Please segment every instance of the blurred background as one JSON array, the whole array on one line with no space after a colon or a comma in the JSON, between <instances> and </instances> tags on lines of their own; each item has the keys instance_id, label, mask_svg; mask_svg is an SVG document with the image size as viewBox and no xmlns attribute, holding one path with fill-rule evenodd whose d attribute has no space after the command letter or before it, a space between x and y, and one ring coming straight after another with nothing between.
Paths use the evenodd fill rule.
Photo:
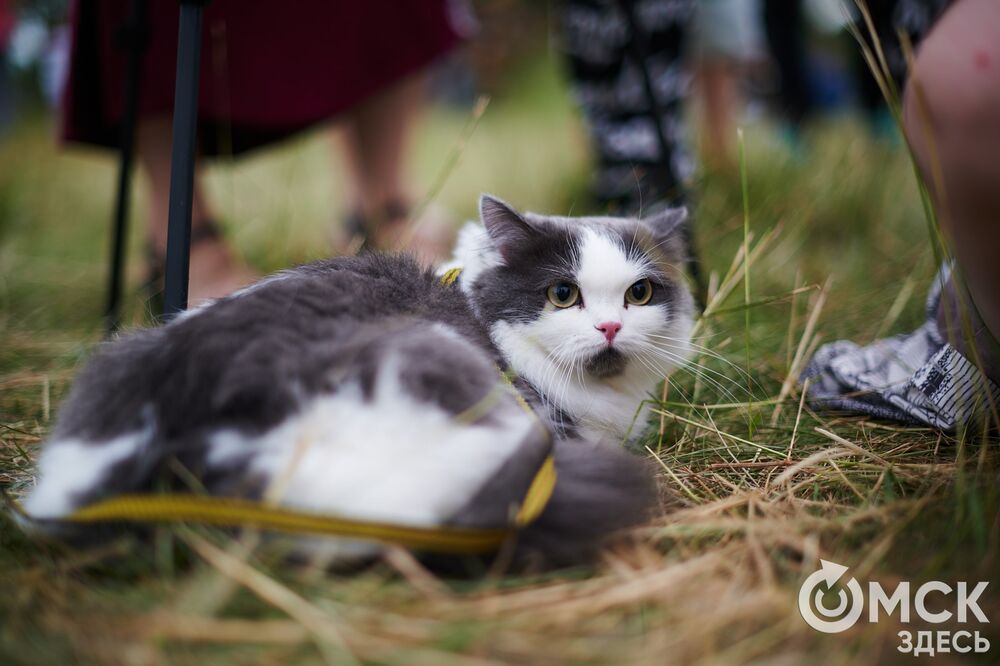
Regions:
<instances>
[{"instance_id":1,"label":"blurred background","mask_svg":"<svg viewBox=\"0 0 1000 666\"><path fill-rule=\"evenodd\" d=\"M383 584L384 573L349 579L279 574L350 633L380 638L378 663L442 663L443 650L518 661L627 663L630 655L691 661L819 663L878 661L898 646L895 621L825 638L801 625L792 587L823 554L886 580L963 579L997 563L994 479L981 491L969 470L991 471L985 451L932 430L873 423L866 417L817 415L793 394L798 365L823 342L848 338L861 344L923 324L924 294L938 264L909 155L851 30L869 34L852 0L366 0L362 2L213 0L206 9L202 53L203 101L212 122L201 122L203 199L192 263L243 279L359 248L359 240L386 247L396 239L381 232L416 217L423 234L405 240L432 254L445 249L454 227L475 216L480 192L496 194L519 208L554 214L639 213L659 205L685 203L692 208L694 250L711 297L745 244L756 249L742 284L698 325L706 372L677 372L666 407L697 420L661 424L656 454L671 479L662 484L670 507L690 505L654 529L635 566L620 558L598 582L571 574L562 603L512 600L508 615L491 615L489 596L542 583L545 599L556 599L549 577L474 587L467 607L440 600L436 586ZM104 318L119 161L114 123L130 39L121 22L138 5L130 0L0 0L0 462L0 485L18 492L32 482L33 452L48 430L75 371L105 334ZM76 651L115 663L202 663L232 654L239 663L292 663L297 645L264 650L176 647L151 632L127 641L122 632L148 628L151 609L210 608L236 617L271 618L275 610L226 582L207 565L188 578L174 569L173 555L68 561L10 529L0 529L0 587L17 592L0 598L0 652L20 661L67 663ZM125 328L152 324L158 312L155 269L162 252L166 115L172 96L173 49L175 0L149 0L149 76L145 77L130 211L122 322ZM879 50L897 83L906 67L895 29L925 28L940 0L867 0ZM889 459L818 467L786 493L755 441L814 462L835 450L820 425ZM255 140L244 120L287 120L292 109L312 111ZM295 69L275 64L306 45L308 33L320 46ZM238 20L258 24L249 44L239 45ZM306 9L344 14L329 24L305 17ZM748 447L715 440L724 431L746 434ZM389 143L388 167L367 169ZM252 95L271 86L287 88L281 95ZM407 645L442 651L408 653ZM649 89L658 109L652 122Z\"/></svg>"},{"instance_id":2,"label":"blurred background","mask_svg":"<svg viewBox=\"0 0 1000 666\"><path fill-rule=\"evenodd\" d=\"M843 293L842 315L830 323L829 336L872 337L887 327L919 321L920 303L909 295L933 270L924 218L900 136L849 30L858 12L838 0L673 2L638 3L640 31L650 26L646 48L656 91L665 74L655 62L669 46L669 93L677 96L676 120L668 130L676 188L659 192L654 169L626 171L647 207L659 200L688 202L694 209L696 248L706 274L725 271L743 240L742 174L747 176L750 226L755 235L780 224L780 238L755 269L754 293L786 293L797 286L836 278L832 301ZM432 218L428 228L448 230L475 215L479 193L493 192L521 208L556 214L582 214L630 208L601 190L604 167L598 113L602 102L580 61L583 19L572 26L572 6L593 12L622 10L616 2L530 2L526 0L479 0L468 4L444 2L459 35L455 45L420 69L427 100L414 116L400 163L406 199L404 214ZM74 55L68 0L0 1L0 329L6 369L73 365L78 354L101 335L118 160L114 149L65 140L64 91ZM358 222L359 202L349 152L337 147L344 117L337 115L246 151L220 150L199 163L212 218L234 259L254 276L352 249L342 238ZM155 310L148 296L151 188L140 159L134 176L124 303L126 325L146 324ZM776 326L756 337L763 351L784 341ZM682 26L660 44L654 30L667 18ZM871 3L874 15L892 13L890 3ZM737 128L742 128L746 151L741 165ZM890 323L884 313L904 295ZM203 30L217 35L209 13Z\"/></svg>"}]
</instances>

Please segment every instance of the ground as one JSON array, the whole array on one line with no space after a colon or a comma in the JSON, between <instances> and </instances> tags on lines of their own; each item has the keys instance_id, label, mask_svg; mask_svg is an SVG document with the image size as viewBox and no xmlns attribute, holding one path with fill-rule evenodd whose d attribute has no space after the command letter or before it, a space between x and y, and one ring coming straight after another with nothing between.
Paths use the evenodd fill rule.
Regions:
<instances>
[{"instance_id":1,"label":"ground","mask_svg":"<svg viewBox=\"0 0 1000 666\"><path fill-rule=\"evenodd\" d=\"M663 514L593 568L538 576L459 581L435 579L401 551L361 574L332 576L291 568L244 552L253 539L234 542L202 529L163 529L151 548L123 542L72 552L26 539L6 517L0 521L0 661L7 663L354 663L872 663L912 658L897 652L899 630L978 628L997 649L998 581L997 441L974 431L957 436L809 408L794 378L817 344L846 336L860 342L911 328L922 321L923 295L937 264L910 163L900 142L872 140L862 122L847 118L819 122L793 146L767 121L746 124L745 190L738 169L700 175L694 183L698 244L714 288L696 340L705 350L693 368L678 373L661 399L642 452L659 461ZM55 148L51 118L40 112L26 118L0 142L0 484L16 496L32 482L33 461L78 365L99 339L115 166L108 154ZM459 217L472 215L480 191L494 192L521 207L554 213L581 211L587 171L585 137L551 59L544 58L518 74L492 101L465 142L470 111L435 109L426 116L411 166L416 184ZM236 247L262 272L324 256L329 226L338 218L340 169L323 135L314 133L236 163L212 166L209 189ZM897 617L826 636L808 628L797 610L797 591L822 558L846 565L860 582L991 581L980 603L993 625L900 625ZM141 325L141 182L133 228L128 321ZM742 262L744 244L751 248L749 266Z\"/></svg>"}]
</instances>

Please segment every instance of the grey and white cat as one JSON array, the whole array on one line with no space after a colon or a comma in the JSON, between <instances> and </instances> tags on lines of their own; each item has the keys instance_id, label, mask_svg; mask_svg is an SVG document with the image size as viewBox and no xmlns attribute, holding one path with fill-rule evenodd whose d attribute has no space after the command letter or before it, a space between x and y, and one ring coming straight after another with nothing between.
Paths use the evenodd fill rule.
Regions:
<instances>
[{"instance_id":1,"label":"grey and white cat","mask_svg":"<svg viewBox=\"0 0 1000 666\"><path fill-rule=\"evenodd\" d=\"M684 260L680 229L687 213L671 208L649 219L549 217L518 212L497 198L481 198L481 224L471 223L461 231L454 262L463 268L458 286L449 286L409 258L373 254L322 261L281 272L241 292L193 310L160 327L138 331L101 346L78 377L38 462L39 480L24 504L28 514L50 523L97 499L167 487L189 491L192 477L208 492L222 496L269 497L289 507L368 520L423 526L505 526L544 458L554 452L559 480L541 517L517 534L517 555L559 565L587 559L606 535L645 519L654 497L650 469L620 446L635 421L638 433L645 421L639 405L687 355L694 305L679 269ZM301 551L320 555L343 552L344 544L330 538L302 540ZM496 391L507 369L536 415L524 411L511 391Z\"/></svg>"}]
</instances>

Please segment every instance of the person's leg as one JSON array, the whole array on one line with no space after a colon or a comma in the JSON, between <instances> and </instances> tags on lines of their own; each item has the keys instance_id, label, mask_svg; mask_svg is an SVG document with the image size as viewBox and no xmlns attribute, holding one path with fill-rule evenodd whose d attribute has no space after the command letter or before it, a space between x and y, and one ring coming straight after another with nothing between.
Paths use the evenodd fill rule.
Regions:
<instances>
[{"instance_id":1,"label":"person's leg","mask_svg":"<svg viewBox=\"0 0 1000 666\"><path fill-rule=\"evenodd\" d=\"M688 79L682 57L686 35L695 11L694 2L677 12L665 6L670 2L645 3L647 10L659 4L658 11L646 11L639 18L635 0L600 2L593 0L566 0L562 5L563 42L573 89L586 121L597 161L592 188L597 209L622 214L647 213L651 205L678 204L685 200L685 181L694 168L682 139L682 103L688 92ZM645 83L647 75L655 98L651 99ZM633 18L642 35L632 35ZM659 119L652 111L659 110Z\"/></svg>"},{"instance_id":2,"label":"person's leg","mask_svg":"<svg viewBox=\"0 0 1000 666\"><path fill-rule=\"evenodd\" d=\"M915 160L929 188L944 237L955 258L954 268L928 301L928 320L914 333L877 341L862 349L847 340L826 345L817 352L805 374L812 399L819 404L896 419L917 421L952 430L984 413L997 420L1000 406L1000 281L1000 164L995 157L1000 153L1000 45L1000 6L993 0L958 0L940 19L921 44L906 89L904 101L904 129Z\"/></svg>"},{"instance_id":3,"label":"person's leg","mask_svg":"<svg viewBox=\"0 0 1000 666\"><path fill-rule=\"evenodd\" d=\"M920 46L906 90L904 102L905 131L918 166L930 190L940 224L977 311L994 340L1000 338L1000 161L1000 2L993 0L960 0L944 14ZM988 344L981 351L988 376L1000 382L1000 358ZM961 350L966 337L958 334L956 323L946 323L949 336ZM980 344L989 341L977 321Z\"/></svg>"},{"instance_id":4,"label":"person's leg","mask_svg":"<svg viewBox=\"0 0 1000 666\"><path fill-rule=\"evenodd\" d=\"M412 129L421 109L424 89L424 76L418 75L406 79L377 94L346 114L341 125L341 140L348 169L346 182L348 198L352 206L366 215L376 215L381 213L386 204L399 200L408 201L410 196L405 187L403 173L403 162Z\"/></svg>"},{"instance_id":5,"label":"person's leg","mask_svg":"<svg viewBox=\"0 0 1000 666\"><path fill-rule=\"evenodd\" d=\"M427 263L434 263L447 257L454 239L454 228L440 212L434 212L420 220L411 220L413 197L405 177L406 160L413 131L424 105L426 74L419 73L403 80L380 92L346 114L341 123L338 142L343 149L347 168L346 197L352 209L352 222L348 226L363 227L345 230L350 234L359 232L366 237L371 248L386 251L408 250ZM349 252L357 249L350 238L336 243L340 252Z\"/></svg>"},{"instance_id":6,"label":"person's leg","mask_svg":"<svg viewBox=\"0 0 1000 666\"><path fill-rule=\"evenodd\" d=\"M347 170L345 182L346 197L356 219L363 224L371 246L383 250L398 250L413 197L404 180L405 159L412 133L423 104L425 83L424 74L418 74L399 82L375 95L347 113L341 122L337 144L343 149Z\"/></svg>"},{"instance_id":7,"label":"person's leg","mask_svg":"<svg viewBox=\"0 0 1000 666\"><path fill-rule=\"evenodd\" d=\"M710 57L699 62L696 68L696 80L702 104L701 125L701 157L710 167L726 169L733 167L733 144L736 134L736 119L739 102L738 84L735 64L730 60L720 57Z\"/></svg>"},{"instance_id":8,"label":"person's leg","mask_svg":"<svg viewBox=\"0 0 1000 666\"><path fill-rule=\"evenodd\" d=\"M902 29L906 32L906 27L894 24L894 19L900 0L869 1L867 5L877 41L877 45L873 40L866 23L860 16L856 18L855 26L871 53L877 53L877 47L881 49L886 58L890 73L897 90L904 90L906 72L905 59L902 55L900 41L897 31ZM890 138L896 135L898 129L887 105L880 86L864 56L862 49L853 48L852 68L857 87L860 108L864 112L871 130L876 138ZM912 39L919 35L907 35ZM854 39L846 34L845 39Z\"/></svg>"},{"instance_id":9,"label":"person's leg","mask_svg":"<svg viewBox=\"0 0 1000 666\"><path fill-rule=\"evenodd\" d=\"M167 242L171 157L171 142L172 130L171 119L168 115L142 119L137 130L137 154L147 178L148 201L146 225L147 236L153 252L161 257L165 255ZM192 208L192 223L193 227L210 218L200 186L199 180L196 176L194 186Z\"/></svg>"},{"instance_id":10,"label":"person's leg","mask_svg":"<svg viewBox=\"0 0 1000 666\"><path fill-rule=\"evenodd\" d=\"M737 136L737 123L743 104L739 81L753 64L761 61L765 52L760 3L756 0L716 0L712 2L697 3L691 27L687 39L687 58L694 70L698 104L696 117L699 121L700 154L706 165L713 168L728 169L735 167L734 148Z\"/></svg>"},{"instance_id":11,"label":"person's leg","mask_svg":"<svg viewBox=\"0 0 1000 666\"><path fill-rule=\"evenodd\" d=\"M805 32L802 0L763 0L763 20L766 37L778 75L779 83L781 111L793 130L797 130L813 111L813 105L809 89L806 68L806 52L804 38Z\"/></svg>"},{"instance_id":12,"label":"person's leg","mask_svg":"<svg viewBox=\"0 0 1000 666\"><path fill-rule=\"evenodd\" d=\"M195 305L206 299L223 296L252 282L256 276L237 259L222 238L214 234L213 220L196 173L192 206L192 243L189 276L189 305ZM172 132L171 119L167 116L142 119L137 130L137 155L147 177L148 194L147 232L153 261L163 260L167 245Z\"/></svg>"}]
</instances>

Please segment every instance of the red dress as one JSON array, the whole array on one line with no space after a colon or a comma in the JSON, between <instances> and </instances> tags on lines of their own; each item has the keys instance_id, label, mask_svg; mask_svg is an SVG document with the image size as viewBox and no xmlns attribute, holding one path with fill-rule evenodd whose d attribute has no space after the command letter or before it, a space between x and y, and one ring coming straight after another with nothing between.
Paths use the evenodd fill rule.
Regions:
<instances>
[{"instance_id":1,"label":"red dress","mask_svg":"<svg viewBox=\"0 0 1000 666\"><path fill-rule=\"evenodd\" d=\"M386 86L417 71L457 45L469 24L455 0L212 0L203 11L199 100L199 136L202 155L236 154L282 138L345 111ZM63 97L63 140L117 147L128 55L118 35L128 19L129 0L77 0L72 7L73 34L70 70ZM147 41L142 68L139 101L139 117L172 113L173 104L179 7L177 0L148 0Z\"/></svg>"}]
</instances>

